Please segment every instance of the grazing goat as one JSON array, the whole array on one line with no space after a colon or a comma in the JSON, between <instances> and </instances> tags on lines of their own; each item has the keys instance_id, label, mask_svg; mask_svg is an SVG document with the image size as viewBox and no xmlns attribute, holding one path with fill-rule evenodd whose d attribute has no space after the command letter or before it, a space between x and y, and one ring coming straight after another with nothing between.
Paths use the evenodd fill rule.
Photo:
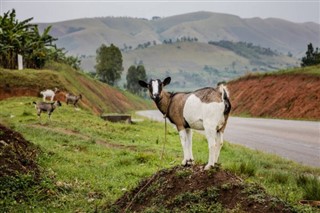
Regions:
<instances>
[{"instance_id":1,"label":"grazing goat","mask_svg":"<svg viewBox=\"0 0 320 213\"><path fill-rule=\"evenodd\" d=\"M214 166L218 159L223 142L223 134L231 108L231 104L229 100L229 94L227 88L223 84L219 84L217 88L204 88L188 93L170 93L163 90L163 87L169 84L172 78L168 77L162 82L159 80L152 80L148 83L143 81L139 81L140 86L148 89L151 97L154 101L161 112L166 117L174 124L175 124L179 133L184 155L182 163L184 166L192 164L194 160L192 150L192 133L191 129L200 130L204 130L208 141L209 153L209 159L207 164L204 169L207 170Z\"/></svg>"},{"instance_id":2,"label":"grazing goat","mask_svg":"<svg viewBox=\"0 0 320 213\"><path fill-rule=\"evenodd\" d=\"M37 114L40 120L41 111L42 112L47 112L50 120L51 120L51 115L55 109L59 106L61 106L63 105L59 102L61 101L56 101L51 103L43 102L38 102L40 103L33 102L34 105L35 103L35 107L37 111Z\"/></svg>"},{"instance_id":3,"label":"grazing goat","mask_svg":"<svg viewBox=\"0 0 320 213\"><path fill-rule=\"evenodd\" d=\"M49 100L53 101L55 94L59 91L56 87L54 90L54 91L50 89L45 90L40 92L40 94L44 95L43 96L43 101L46 101L46 97L51 97L51 99Z\"/></svg>"},{"instance_id":4,"label":"grazing goat","mask_svg":"<svg viewBox=\"0 0 320 213\"><path fill-rule=\"evenodd\" d=\"M80 93L79 96L77 96L67 93L66 96L66 102L68 106L69 102L74 103L72 104L76 107L77 102L81 99L82 99L82 95Z\"/></svg>"}]
</instances>

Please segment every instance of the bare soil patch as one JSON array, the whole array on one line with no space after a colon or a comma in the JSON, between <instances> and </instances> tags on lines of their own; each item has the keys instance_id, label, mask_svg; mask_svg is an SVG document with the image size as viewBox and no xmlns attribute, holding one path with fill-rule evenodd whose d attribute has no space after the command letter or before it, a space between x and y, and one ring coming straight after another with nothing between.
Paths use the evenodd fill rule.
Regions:
<instances>
[{"instance_id":1,"label":"bare soil patch","mask_svg":"<svg viewBox=\"0 0 320 213\"><path fill-rule=\"evenodd\" d=\"M233 115L239 115L248 114L255 117L269 117L291 119L305 119L320 120L320 77L318 76L303 74L284 74L282 75L258 76L254 75L250 75L228 83L228 86L231 94L232 112Z\"/></svg>"},{"instance_id":2,"label":"bare soil patch","mask_svg":"<svg viewBox=\"0 0 320 213\"><path fill-rule=\"evenodd\" d=\"M36 177L40 175L39 167L36 162L36 160L39 150L31 143L23 138L21 134L12 130L1 124L0 125L0 168L0 178L6 176L16 176L22 174L32 173Z\"/></svg>"}]
</instances>

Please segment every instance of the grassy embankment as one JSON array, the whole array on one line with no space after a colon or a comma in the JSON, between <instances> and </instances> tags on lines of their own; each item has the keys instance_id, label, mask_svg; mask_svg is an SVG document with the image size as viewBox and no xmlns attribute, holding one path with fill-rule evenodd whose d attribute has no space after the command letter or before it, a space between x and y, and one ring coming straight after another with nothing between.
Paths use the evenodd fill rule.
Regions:
<instances>
[{"instance_id":1,"label":"grassy embankment","mask_svg":"<svg viewBox=\"0 0 320 213\"><path fill-rule=\"evenodd\" d=\"M0 179L0 208L10 212L28 211L41 212L73 212L77 211L88 212L96 210L104 210L126 191L136 186L140 180L153 174L160 168L167 168L179 164L182 158L182 152L178 134L175 129L169 127L168 141L166 145L164 159L160 161L164 136L164 124L146 120L132 125L106 122L85 108L77 112L72 106L64 105L53 113L51 122L47 121L47 116L43 113L41 123L37 120L35 110L31 102L35 97L18 97L0 101L0 122L5 124L23 134L25 138L38 146L42 151L39 155L39 163L43 170L41 180L34 180L30 175L24 175L15 179L9 178ZM253 151L240 146L225 143L220 156L221 167L239 175L248 182L255 182L266 188L267 192L293 204L302 199L320 200L320 184L319 180L320 169L307 167L267 154L257 151ZM198 134L194 134L194 155L197 163L203 164L207 162L208 151L206 139ZM298 207L301 211L310 212L316 209Z\"/></svg>"},{"instance_id":2,"label":"grassy embankment","mask_svg":"<svg viewBox=\"0 0 320 213\"><path fill-rule=\"evenodd\" d=\"M0 92L0 100L5 96L39 96L41 91L45 89L52 89L56 87L61 91L56 96L57 99L64 101L65 99L64 94L68 92L75 94L82 94L83 98L80 103L81 107L88 109L97 114L104 113L118 113L129 112L138 109L146 109L151 103L135 96L128 92L114 88L97 80L90 78L83 73L74 70L68 66L56 63L52 63L43 70L35 70L29 69L21 71L13 70L0 70L0 88L4 90ZM6 90L10 90L6 94Z\"/></svg>"},{"instance_id":3,"label":"grassy embankment","mask_svg":"<svg viewBox=\"0 0 320 213\"><path fill-rule=\"evenodd\" d=\"M228 87L231 94L232 110L232 114L238 116L291 119L308 120L320 120L320 66L312 66L310 67L306 67L277 71L279 72L263 73L251 73L232 81L228 82Z\"/></svg>"}]
</instances>

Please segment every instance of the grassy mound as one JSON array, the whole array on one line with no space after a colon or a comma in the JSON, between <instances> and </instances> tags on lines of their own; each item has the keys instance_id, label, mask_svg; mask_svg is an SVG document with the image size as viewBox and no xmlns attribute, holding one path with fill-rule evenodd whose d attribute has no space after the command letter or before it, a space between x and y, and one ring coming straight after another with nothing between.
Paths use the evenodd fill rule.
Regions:
<instances>
[{"instance_id":1,"label":"grassy mound","mask_svg":"<svg viewBox=\"0 0 320 213\"><path fill-rule=\"evenodd\" d=\"M178 166L165 170L160 171L149 178L141 182L138 187L127 193L117 200L113 206L109 210L115 212L208 212L259 212L263 213L278 212L292 212L293 208L277 198L269 196L262 187L256 184L251 184L245 183L238 177L232 173L216 167L213 170L207 171L202 170L203 166L196 165L189 168Z\"/></svg>"}]
</instances>

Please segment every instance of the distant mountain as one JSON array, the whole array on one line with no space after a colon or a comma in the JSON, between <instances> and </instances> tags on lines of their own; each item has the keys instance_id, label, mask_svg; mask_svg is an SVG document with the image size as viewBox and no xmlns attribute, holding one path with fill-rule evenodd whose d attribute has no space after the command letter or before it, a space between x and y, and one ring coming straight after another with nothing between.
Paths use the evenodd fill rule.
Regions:
<instances>
[{"instance_id":1,"label":"distant mountain","mask_svg":"<svg viewBox=\"0 0 320 213\"><path fill-rule=\"evenodd\" d=\"M103 44L109 45L112 43L119 47L122 51L124 67L125 72L118 86L125 85L125 75L127 70L131 65L144 64L149 78L161 78L169 75L173 77L172 88L181 90L213 85L219 81L232 79L252 71L270 71L292 67L300 66L300 62L297 58L304 56L310 42L315 47L320 47L320 25L315 23L295 23L275 18L263 19L257 18L245 19L232 15L208 12L197 12L149 20L145 19L122 17L87 18L48 24L39 24L40 29L52 24L51 35L58 38L57 45L65 48L71 54L81 56L82 68L88 71L94 71L96 49Z\"/></svg>"},{"instance_id":2,"label":"distant mountain","mask_svg":"<svg viewBox=\"0 0 320 213\"><path fill-rule=\"evenodd\" d=\"M265 47L277 50L283 53L291 53L295 56L300 57L305 54L307 44L311 42L316 46L320 46L320 25L315 23L295 23L280 19L271 18L265 19L257 18L243 19L238 16L218 13L206 12L196 12L151 20L135 18L121 17L89 18L46 24L39 24L41 29L49 25L53 25L51 34L59 39L57 42L58 46L66 48L70 54L85 55L93 55L98 47L102 44L114 44L121 48L128 47L135 48L140 44L148 42L160 44L165 40L174 40L183 37L197 38L199 42L206 43L210 41L218 41L223 40L248 42Z\"/></svg>"}]
</instances>

